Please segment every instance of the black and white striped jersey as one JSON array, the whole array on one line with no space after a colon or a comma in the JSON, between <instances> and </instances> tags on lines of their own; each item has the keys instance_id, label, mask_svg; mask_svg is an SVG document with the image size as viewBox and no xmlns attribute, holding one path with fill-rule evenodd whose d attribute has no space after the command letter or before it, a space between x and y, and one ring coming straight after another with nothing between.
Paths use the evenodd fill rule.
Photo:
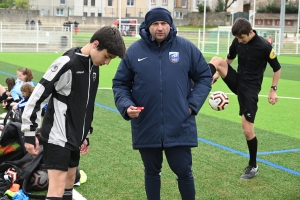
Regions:
<instances>
[{"instance_id":1,"label":"black and white striped jersey","mask_svg":"<svg viewBox=\"0 0 300 200\"><path fill-rule=\"evenodd\" d=\"M42 122L41 137L44 142L50 143L71 149L78 149L90 131L93 118L94 104L97 92L99 80L99 67L93 65L90 57L81 53L81 48L77 47L69 50L53 62L35 88L24 110L22 117L22 131L24 132L25 142L35 144L35 131L39 126L41 122L41 112L46 103L48 103L48 107Z\"/></svg>"}]
</instances>

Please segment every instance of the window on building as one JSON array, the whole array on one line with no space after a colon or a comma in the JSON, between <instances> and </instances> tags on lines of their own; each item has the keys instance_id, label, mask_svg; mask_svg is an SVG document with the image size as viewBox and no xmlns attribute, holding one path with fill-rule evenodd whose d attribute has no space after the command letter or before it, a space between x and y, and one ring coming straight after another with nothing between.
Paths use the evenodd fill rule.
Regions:
<instances>
[{"instance_id":1,"label":"window on building","mask_svg":"<svg viewBox=\"0 0 300 200\"><path fill-rule=\"evenodd\" d=\"M182 19L183 17L183 16L182 12L175 12L175 18L178 19Z\"/></svg>"},{"instance_id":2,"label":"window on building","mask_svg":"<svg viewBox=\"0 0 300 200\"><path fill-rule=\"evenodd\" d=\"M167 5L168 3L168 1L166 0L162 0L162 5Z\"/></svg>"},{"instance_id":3,"label":"window on building","mask_svg":"<svg viewBox=\"0 0 300 200\"><path fill-rule=\"evenodd\" d=\"M102 13L98 13L98 17L102 17Z\"/></svg>"},{"instance_id":4,"label":"window on building","mask_svg":"<svg viewBox=\"0 0 300 200\"><path fill-rule=\"evenodd\" d=\"M91 13L91 17L95 17L95 13Z\"/></svg>"},{"instance_id":5,"label":"window on building","mask_svg":"<svg viewBox=\"0 0 300 200\"><path fill-rule=\"evenodd\" d=\"M87 17L87 12L83 12L83 16L86 17Z\"/></svg>"},{"instance_id":6,"label":"window on building","mask_svg":"<svg viewBox=\"0 0 300 200\"><path fill-rule=\"evenodd\" d=\"M182 7L185 8L186 8L186 0L182 0Z\"/></svg>"},{"instance_id":7,"label":"window on building","mask_svg":"<svg viewBox=\"0 0 300 200\"><path fill-rule=\"evenodd\" d=\"M88 5L88 0L84 0L83 3L83 5Z\"/></svg>"},{"instance_id":8,"label":"window on building","mask_svg":"<svg viewBox=\"0 0 300 200\"><path fill-rule=\"evenodd\" d=\"M65 1L66 0L60 0L60 4L66 4Z\"/></svg>"},{"instance_id":9,"label":"window on building","mask_svg":"<svg viewBox=\"0 0 300 200\"><path fill-rule=\"evenodd\" d=\"M230 22L230 15L226 15L226 22Z\"/></svg>"},{"instance_id":10,"label":"window on building","mask_svg":"<svg viewBox=\"0 0 300 200\"><path fill-rule=\"evenodd\" d=\"M63 16L64 14L64 10L62 9L56 9L56 15L59 16Z\"/></svg>"},{"instance_id":11,"label":"window on building","mask_svg":"<svg viewBox=\"0 0 300 200\"><path fill-rule=\"evenodd\" d=\"M95 0L91 0L91 6L95 6Z\"/></svg>"},{"instance_id":12,"label":"window on building","mask_svg":"<svg viewBox=\"0 0 300 200\"><path fill-rule=\"evenodd\" d=\"M134 6L134 0L127 0L127 6Z\"/></svg>"},{"instance_id":13,"label":"window on building","mask_svg":"<svg viewBox=\"0 0 300 200\"><path fill-rule=\"evenodd\" d=\"M198 8L199 3L200 5L200 0L196 0L195 3L196 3L195 7Z\"/></svg>"},{"instance_id":14,"label":"window on building","mask_svg":"<svg viewBox=\"0 0 300 200\"><path fill-rule=\"evenodd\" d=\"M113 6L113 0L108 0L108 6Z\"/></svg>"},{"instance_id":15,"label":"window on building","mask_svg":"<svg viewBox=\"0 0 300 200\"><path fill-rule=\"evenodd\" d=\"M151 4L156 4L156 0L151 0Z\"/></svg>"}]
</instances>

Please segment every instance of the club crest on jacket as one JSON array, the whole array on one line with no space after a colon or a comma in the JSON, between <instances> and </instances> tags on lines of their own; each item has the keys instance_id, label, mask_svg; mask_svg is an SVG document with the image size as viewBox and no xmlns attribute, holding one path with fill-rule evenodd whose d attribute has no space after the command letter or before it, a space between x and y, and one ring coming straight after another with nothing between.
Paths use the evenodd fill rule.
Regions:
<instances>
[{"instance_id":1,"label":"club crest on jacket","mask_svg":"<svg viewBox=\"0 0 300 200\"><path fill-rule=\"evenodd\" d=\"M169 60L173 63L177 63L179 60L179 52L169 52Z\"/></svg>"}]
</instances>

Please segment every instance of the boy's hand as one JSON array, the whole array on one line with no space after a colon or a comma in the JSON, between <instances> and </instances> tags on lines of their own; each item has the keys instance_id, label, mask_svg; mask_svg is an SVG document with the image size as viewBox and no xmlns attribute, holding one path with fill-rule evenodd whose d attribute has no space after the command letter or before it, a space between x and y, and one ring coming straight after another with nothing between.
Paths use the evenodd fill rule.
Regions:
<instances>
[{"instance_id":1,"label":"boy's hand","mask_svg":"<svg viewBox=\"0 0 300 200\"><path fill-rule=\"evenodd\" d=\"M215 73L212 78L213 78L212 83L213 84L216 82L220 75L217 73Z\"/></svg>"},{"instance_id":2,"label":"boy's hand","mask_svg":"<svg viewBox=\"0 0 300 200\"><path fill-rule=\"evenodd\" d=\"M80 152L81 154L85 154L88 153L89 149L88 143L86 139L85 139L83 143L80 148Z\"/></svg>"},{"instance_id":3,"label":"boy's hand","mask_svg":"<svg viewBox=\"0 0 300 200\"><path fill-rule=\"evenodd\" d=\"M37 138L35 138L36 140L35 147L33 144L27 143L25 141L24 146L25 148L28 153L32 155L38 155L40 147L39 142Z\"/></svg>"}]
</instances>

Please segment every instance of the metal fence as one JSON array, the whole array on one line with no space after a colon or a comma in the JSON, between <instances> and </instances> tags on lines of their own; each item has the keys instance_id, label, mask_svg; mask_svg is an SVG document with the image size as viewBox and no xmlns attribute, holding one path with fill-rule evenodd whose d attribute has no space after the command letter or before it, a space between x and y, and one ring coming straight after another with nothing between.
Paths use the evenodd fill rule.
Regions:
<instances>
[{"instance_id":1,"label":"metal fence","mask_svg":"<svg viewBox=\"0 0 300 200\"><path fill-rule=\"evenodd\" d=\"M81 34L75 37L72 26L67 27L65 26L40 26L37 24L34 26L27 26L24 24L4 24L0 21L0 52L63 52L74 46L83 46L89 41L91 36L100 26L91 26L86 29L81 28L80 33L84 32L87 34ZM190 29L178 28L178 35L188 39L193 43L204 53L219 55L220 54L227 54L230 45L234 37L231 35L231 27L223 27L219 27L214 29L209 29L204 31L200 29ZM267 39L271 37L273 41L273 46L275 51L278 55L283 54L299 54L300 37L299 33L291 34L284 34L284 37L281 37L281 29L259 28L255 28L258 34ZM135 41L140 38L138 34L126 34L125 39L125 44L127 48ZM136 30L138 30L140 26L136 25Z\"/></svg>"},{"instance_id":2,"label":"metal fence","mask_svg":"<svg viewBox=\"0 0 300 200\"><path fill-rule=\"evenodd\" d=\"M21 24L4 24L0 21L0 52L60 52L65 51L71 47L72 47L72 31L68 27L60 26L40 26L37 24L33 26L28 26Z\"/></svg>"}]
</instances>

